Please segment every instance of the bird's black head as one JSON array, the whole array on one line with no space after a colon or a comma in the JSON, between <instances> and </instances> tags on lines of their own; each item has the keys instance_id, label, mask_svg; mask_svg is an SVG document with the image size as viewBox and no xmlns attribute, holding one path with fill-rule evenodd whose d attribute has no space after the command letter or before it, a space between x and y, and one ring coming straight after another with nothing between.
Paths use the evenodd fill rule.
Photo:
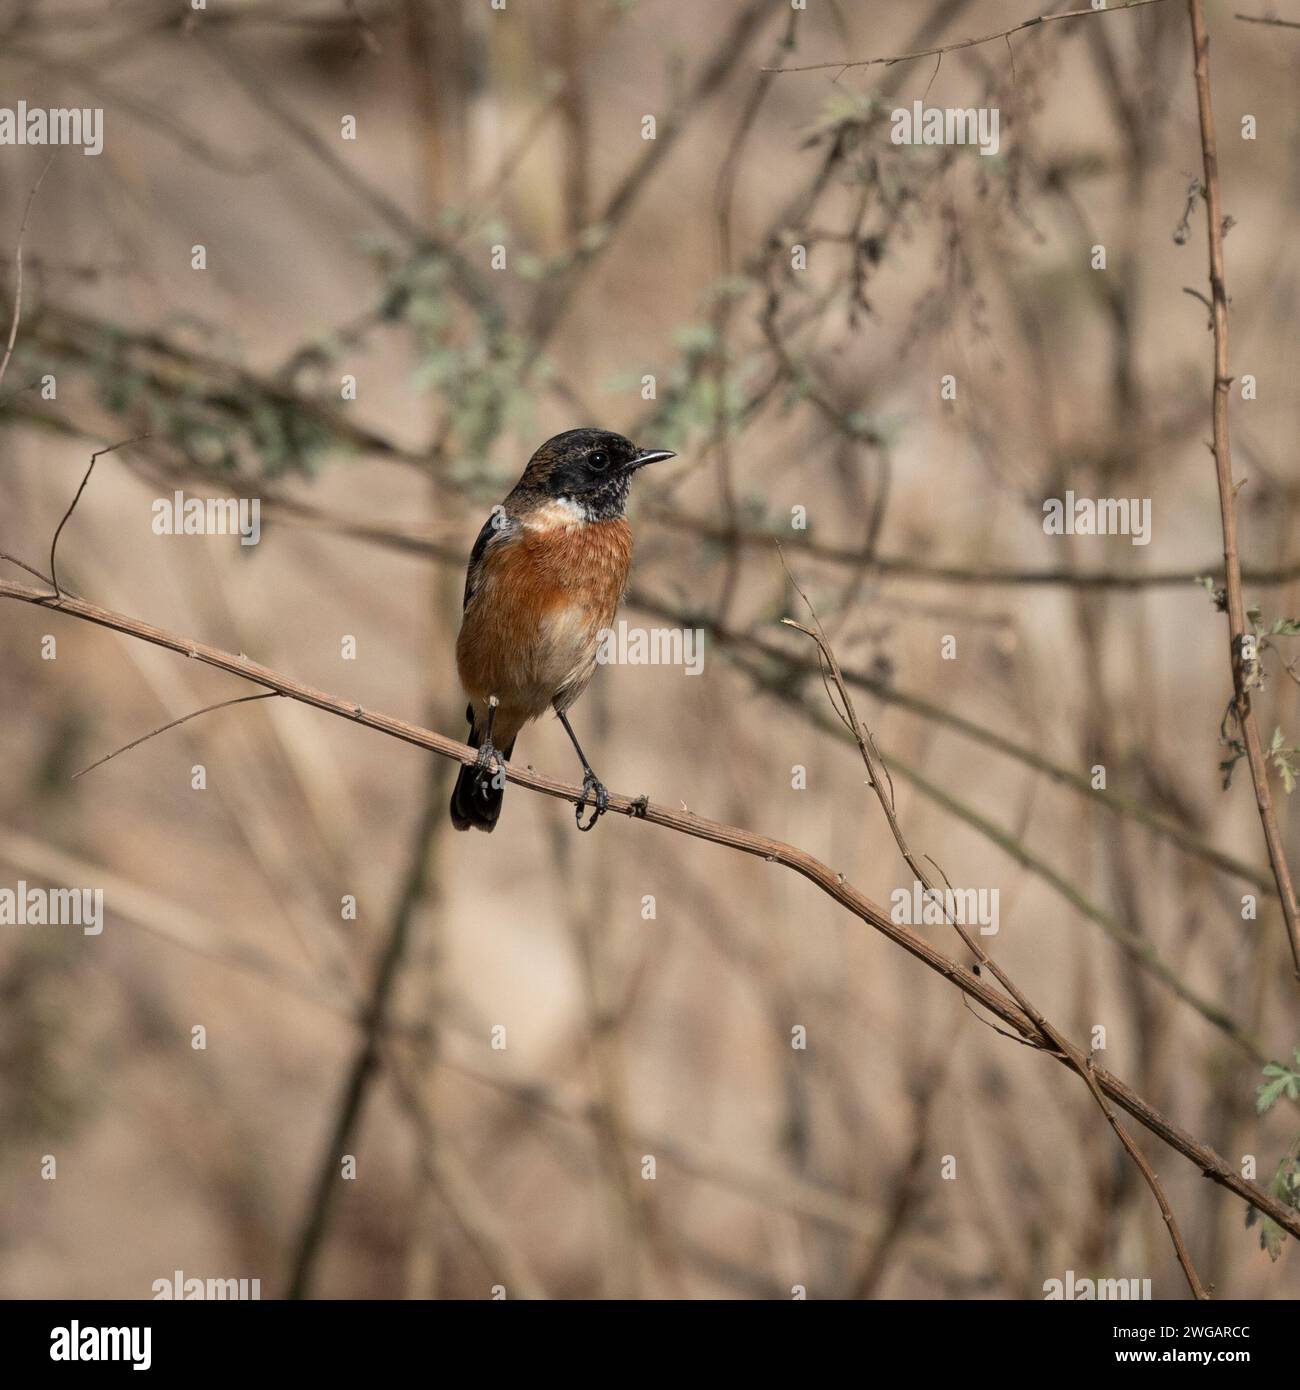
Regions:
<instances>
[{"instance_id":1,"label":"bird's black head","mask_svg":"<svg viewBox=\"0 0 1300 1390\"><path fill-rule=\"evenodd\" d=\"M632 474L644 465L675 456L671 451L639 449L619 433L584 428L567 431L548 440L534 454L515 492L541 499L569 501L585 521L611 520L623 515Z\"/></svg>"}]
</instances>

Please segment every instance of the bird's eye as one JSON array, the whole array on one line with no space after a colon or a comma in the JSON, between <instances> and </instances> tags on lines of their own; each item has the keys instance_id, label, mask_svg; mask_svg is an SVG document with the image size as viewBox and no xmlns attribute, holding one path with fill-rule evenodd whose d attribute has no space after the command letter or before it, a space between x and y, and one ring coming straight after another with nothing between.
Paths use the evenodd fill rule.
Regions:
<instances>
[{"instance_id":1,"label":"bird's eye","mask_svg":"<svg viewBox=\"0 0 1300 1390\"><path fill-rule=\"evenodd\" d=\"M596 470L601 470L608 466L609 458L605 452L597 450L589 454L588 458L588 462L591 467Z\"/></svg>"}]
</instances>

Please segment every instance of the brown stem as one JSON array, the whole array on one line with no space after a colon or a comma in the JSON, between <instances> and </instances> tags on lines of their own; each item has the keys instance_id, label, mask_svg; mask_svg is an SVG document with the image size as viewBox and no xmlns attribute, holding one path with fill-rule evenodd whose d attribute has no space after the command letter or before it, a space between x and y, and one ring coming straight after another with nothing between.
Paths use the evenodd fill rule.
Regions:
<instances>
[{"instance_id":1,"label":"brown stem","mask_svg":"<svg viewBox=\"0 0 1300 1390\"><path fill-rule=\"evenodd\" d=\"M1081 1076L1101 1111L1147 1183L1163 1215L1176 1255L1195 1299L1204 1301L1209 1297L1200 1280L1158 1177L1114 1112L1095 1079L1091 1054L1085 1058L1037 1009L958 918L945 910L945 917L981 965L987 968L1035 1025L1044 1049L1064 1060ZM868 784L876 795L904 862L930 895L937 887L907 844L896 812L892 781L869 728L859 720L836 657L810 599L786 567L786 573L810 612L815 627L809 628L788 618L783 621L812 638L819 651L824 682L833 706L838 693L837 713L852 733L869 776Z\"/></svg>"},{"instance_id":2,"label":"brown stem","mask_svg":"<svg viewBox=\"0 0 1300 1390\"><path fill-rule=\"evenodd\" d=\"M782 865L809 880L825 894L947 980L1023 1037L1037 1043L1042 1033L1035 1021L1007 995L947 956L907 926L894 922L888 912L811 854L787 843L636 797L610 793L609 810ZM386 735L468 765L476 761L476 751L455 740L394 717L365 711L360 705L293 680L245 658L191 640L66 594L62 597L10 581L0 580L0 596L62 613L159 646ZM1121 1080L1103 1069L1092 1069L1100 1090L1151 1132L1192 1161L1207 1178L1239 1196L1300 1239L1300 1214L1247 1180L1219 1154L1171 1122ZM507 779L516 785L577 805L583 789L514 764L505 767ZM1047 1054L1070 1066L1065 1056L1054 1051Z\"/></svg>"},{"instance_id":3,"label":"brown stem","mask_svg":"<svg viewBox=\"0 0 1300 1390\"><path fill-rule=\"evenodd\" d=\"M1091 7L1033 17L994 33L898 55L859 60L825 62L764 68L768 72L799 72L832 69L846 70L860 67L880 65L890 66L900 63L977 46L1000 39L1006 39L1018 31L1048 23L1075 18L1115 13L1159 2L1159 0L1126 0L1126 2L1101 9Z\"/></svg>"},{"instance_id":4,"label":"brown stem","mask_svg":"<svg viewBox=\"0 0 1300 1390\"><path fill-rule=\"evenodd\" d=\"M1222 523L1231 662L1234 690L1233 709L1241 732L1271 866L1276 881L1296 978L1300 983L1300 923L1293 880L1285 854L1268 781L1267 767L1249 695L1256 661L1254 632L1248 627L1238 550L1236 491L1233 479L1228 420L1228 395L1232 379L1229 372L1228 303L1225 285L1222 203L1208 64L1209 41L1201 0L1188 0L1202 150L1207 215L1214 346L1213 444Z\"/></svg>"}]
</instances>

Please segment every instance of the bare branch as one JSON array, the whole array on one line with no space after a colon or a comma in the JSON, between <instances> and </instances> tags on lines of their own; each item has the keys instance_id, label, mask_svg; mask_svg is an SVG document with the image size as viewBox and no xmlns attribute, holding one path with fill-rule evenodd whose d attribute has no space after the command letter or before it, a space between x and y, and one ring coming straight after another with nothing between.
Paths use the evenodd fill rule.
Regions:
<instances>
[{"instance_id":1,"label":"bare branch","mask_svg":"<svg viewBox=\"0 0 1300 1390\"><path fill-rule=\"evenodd\" d=\"M0 362L0 384L4 380L16 341L21 315L23 283L23 242L34 200L54 158L53 152L44 165L29 194L18 234L15 255L15 292L14 305L9 334L3 358Z\"/></svg>"},{"instance_id":2,"label":"bare branch","mask_svg":"<svg viewBox=\"0 0 1300 1390\"><path fill-rule=\"evenodd\" d=\"M94 469L97 459L103 455L150 437L147 433L101 449L92 453L89 465L72 501L55 530L51 543L49 567L50 571L50 581L57 597L62 597L62 591L58 582L55 561L56 549L60 534L76 507Z\"/></svg>"},{"instance_id":3,"label":"bare branch","mask_svg":"<svg viewBox=\"0 0 1300 1390\"><path fill-rule=\"evenodd\" d=\"M907 555L880 555L867 550L786 535L780 538L795 553L828 562L855 566L866 564L881 577L914 580L933 583L978 586L1034 586L1127 591L1190 586L1202 576L1221 577L1223 564L1217 560L1194 569L1125 571L1110 570L1082 571L1067 567L1034 570L1010 567L935 563ZM650 515L659 524L712 541L734 543L751 548L770 549L777 533L753 527L732 530L705 519L657 508ZM1283 567L1243 569L1243 580L1256 586L1282 586L1300 579L1300 561ZM340 529L347 524L339 518Z\"/></svg>"},{"instance_id":4,"label":"bare branch","mask_svg":"<svg viewBox=\"0 0 1300 1390\"><path fill-rule=\"evenodd\" d=\"M1253 16L1234 12L1234 18L1242 21L1277 27L1300 30L1300 21L1292 21L1270 16Z\"/></svg>"},{"instance_id":5,"label":"bare branch","mask_svg":"<svg viewBox=\"0 0 1300 1390\"><path fill-rule=\"evenodd\" d=\"M967 947L992 974L1037 1026L1046 1045L1084 1080L1110 1126L1148 1184L1166 1223L1175 1252L1194 1297L1203 1301L1209 1297L1200 1280L1158 1177L1114 1112L1095 1080L1091 1055L1086 1057L1046 1020L945 904L945 916ZM781 552L787 575L807 606L815 626L809 629L789 618L784 621L814 639L824 664L824 671L838 694L843 708L837 710L855 738L873 789L904 861L928 893L935 894L934 882L923 870L905 840L896 812L891 781L888 796L879 772L888 773L870 730L858 719L836 657L810 599L791 574Z\"/></svg>"},{"instance_id":6,"label":"bare branch","mask_svg":"<svg viewBox=\"0 0 1300 1390\"><path fill-rule=\"evenodd\" d=\"M890 914L824 863L792 844L636 797L610 793L608 808L611 812L723 846L790 869L962 991L1025 1038L1040 1038L1043 1028L1010 996L960 965L907 926L894 922ZM445 736L391 716L368 712L356 703L293 680L259 664L65 594L61 596L0 579L0 596L62 613L150 643L270 689L299 702L466 765L476 762L476 750ZM1151 1132L1185 1156L1212 1181L1239 1196L1300 1239L1300 1214L1246 1179L1218 1153L1177 1126L1121 1080L1103 1069L1090 1069L1100 1090ZM504 770L510 783L576 805L582 798L582 788L509 763Z\"/></svg>"},{"instance_id":7,"label":"bare branch","mask_svg":"<svg viewBox=\"0 0 1300 1390\"><path fill-rule=\"evenodd\" d=\"M1129 0L1125 3L1103 9L1087 8L1059 13L1036 16L1005 29L981 37L962 40L905 54L861 60L824 62L762 69L773 72L797 72L836 69L843 71L853 68L881 65L887 66L973 47L1005 38L1021 30L1061 20L1116 13L1160 2L1160 0Z\"/></svg>"},{"instance_id":8,"label":"bare branch","mask_svg":"<svg viewBox=\"0 0 1300 1390\"><path fill-rule=\"evenodd\" d=\"M1201 0L1188 0L1203 161L1214 338L1212 405L1213 445L1220 504L1234 699L1233 710L1244 743L1258 811L1281 905L1296 978L1300 983L1300 912L1268 781L1268 770L1251 701L1254 633L1248 624L1238 549L1236 491L1233 476L1228 417L1228 394L1231 383L1228 336L1228 300L1225 282L1222 203L1208 61L1209 40Z\"/></svg>"},{"instance_id":9,"label":"bare branch","mask_svg":"<svg viewBox=\"0 0 1300 1390\"><path fill-rule=\"evenodd\" d=\"M77 780L101 765L157 736L206 713L238 704L275 697L279 692L273 690L258 694L238 697L211 704L165 724L109 753L88 766L73 774L72 780Z\"/></svg>"}]
</instances>

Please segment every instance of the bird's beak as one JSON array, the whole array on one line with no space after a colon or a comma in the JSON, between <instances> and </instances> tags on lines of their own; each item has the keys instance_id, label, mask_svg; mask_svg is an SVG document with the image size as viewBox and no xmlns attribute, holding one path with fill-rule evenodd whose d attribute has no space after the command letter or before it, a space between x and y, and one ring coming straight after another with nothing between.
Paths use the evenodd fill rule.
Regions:
<instances>
[{"instance_id":1,"label":"bird's beak","mask_svg":"<svg viewBox=\"0 0 1300 1390\"><path fill-rule=\"evenodd\" d=\"M674 451L664 450L643 449L638 451L632 460L629 467L629 471L638 469L646 465L676 457Z\"/></svg>"}]
</instances>

